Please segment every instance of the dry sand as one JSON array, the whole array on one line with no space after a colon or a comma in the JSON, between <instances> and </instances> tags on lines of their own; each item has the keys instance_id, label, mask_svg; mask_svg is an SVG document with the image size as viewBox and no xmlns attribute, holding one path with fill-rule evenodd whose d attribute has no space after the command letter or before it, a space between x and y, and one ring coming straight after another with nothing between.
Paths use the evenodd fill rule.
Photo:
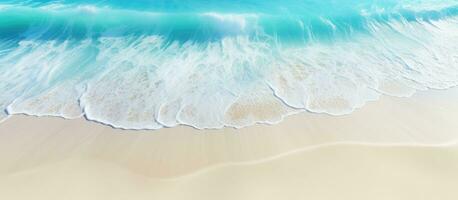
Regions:
<instances>
[{"instance_id":1,"label":"dry sand","mask_svg":"<svg viewBox=\"0 0 458 200\"><path fill-rule=\"evenodd\" d=\"M383 97L380 101L372 102L350 115L337 117L306 113L290 116L278 125L258 125L242 129L198 130L188 127L180 127L155 131L134 131L118 130L82 119L70 120L48 117L15 116L0 124L0 199L86 199L255 199L415 199L458 199L458 144L458 88L445 91L433 91L421 92L411 98L401 98Z\"/></svg>"}]
</instances>

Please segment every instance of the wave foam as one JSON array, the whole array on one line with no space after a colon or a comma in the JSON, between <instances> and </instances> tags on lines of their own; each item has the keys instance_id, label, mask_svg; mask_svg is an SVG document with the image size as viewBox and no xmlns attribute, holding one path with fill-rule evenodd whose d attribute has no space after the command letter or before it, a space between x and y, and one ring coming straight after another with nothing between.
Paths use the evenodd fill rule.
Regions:
<instances>
[{"instance_id":1,"label":"wave foam","mask_svg":"<svg viewBox=\"0 0 458 200\"><path fill-rule=\"evenodd\" d=\"M197 16L207 18L197 24L209 26L199 28L203 33L208 30L226 33L217 38L204 37L205 40L178 40L165 30L181 30L173 34L189 34L180 38L196 38L187 31L189 27L181 16L177 19L168 15L158 15L168 19L167 24L153 26L155 31L145 33L146 28L128 32L117 24L92 36L87 30L78 37L55 37L48 31L53 29L37 29L31 26L18 38L0 37L0 107L7 112L0 114L0 120L10 114L49 115L75 119L84 115L87 119L126 129L155 129L180 125L187 125L199 128L220 128L227 126L239 128L257 123L278 123L284 116L304 111L337 115L347 114L384 94L403 97L411 96L416 90L443 89L458 85L458 19L454 16L426 18L421 13L419 18L394 18L384 21L371 17L343 29L339 20L320 18L321 23L328 28L310 29L310 24L298 23L297 19L287 21L301 27L299 31L287 24L269 34L269 28L277 18L246 14L241 15L205 13ZM292 44L278 39L280 32L286 38L295 38L294 34L300 33L310 40L293 40ZM317 39L317 34L327 35L326 29L333 32L332 40ZM110 20L98 24L96 19L93 25L101 30L111 25ZM73 25L57 32L61 36L68 36ZM339 31L344 31L347 37L337 37ZM95 13L106 12L98 8ZM147 27L143 24L132 28ZM94 13L91 7L88 12Z\"/></svg>"}]
</instances>

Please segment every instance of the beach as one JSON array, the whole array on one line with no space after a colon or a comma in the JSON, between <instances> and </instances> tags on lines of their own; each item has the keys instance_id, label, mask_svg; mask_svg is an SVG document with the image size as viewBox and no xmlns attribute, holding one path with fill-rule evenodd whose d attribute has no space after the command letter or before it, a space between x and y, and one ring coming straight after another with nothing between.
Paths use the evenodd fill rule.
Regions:
<instances>
[{"instance_id":1,"label":"beach","mask_svg":"<svg viewBox=\"0 0 458 200\"><path fill-rule=\"evenodd\" d=\"M337 1L331 0L194 0L182 1L160 0L9 0L0 3L0 200L195 200L458 200L458 164L458 0L386 0L382 1L360 0Z\"/></svg>"},{"instance_id":2,"label":"beach","mask_svg":"<svg viewBox=\"0 0 458 200\"><path fill-rule=\"evenodd\" d=\"M458 88L446 90L421 91L409 98L383 97L348 115L334 116L324 114L302 113L286 117L281 123L273 125L256 125L240 129L229 128L209 130L200 130L185 126L155 130L122 130L82 119L67 120L54 117L39 117L16 115L0 124L0 199L205 199L416 199L457 199L458 195L454 187L458 182L458 147L456 143L458 136Z\"/></svg>"}]
</instances>

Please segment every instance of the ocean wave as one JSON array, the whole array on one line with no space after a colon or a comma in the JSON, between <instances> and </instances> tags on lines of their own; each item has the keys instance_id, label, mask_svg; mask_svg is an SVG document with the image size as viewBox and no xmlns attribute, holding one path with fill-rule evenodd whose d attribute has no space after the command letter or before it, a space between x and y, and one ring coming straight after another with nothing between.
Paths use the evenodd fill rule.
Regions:
<instances>
[{"instance_id":1,"label":"ocean wave","mask_svg":"<svg viewBox=\"0 0 458 200\"><path fill-rule=\"evenodd\" d=\"M36 7L26 6L16 6L5 4L0 7L0 38L23 40L56 40L81 39L107 37L143 36L147 35L160 36L171 41L213 42L232 36L246 36L253 40L287 43L289 41L293 44L302 44L315 41L333 41L352 38L360 34L372 34L371 24L385 24L395 21L401 21L405 23L414 22L424 22L435 21L454 17L458 15L458 5L453 5L446 7L439 7L433 10L414 8L407 9L402 7L391 10L362 8L354 8L342 13L293 13L283 14L267 13L255 10L248 12L216 12L212 11L200 12L174 12L115 9L107 7L99 7L92 5L77 5L47 4Z\"/></svg>"},{"instance_id":2,"label":"ocean wave","mask_svg":"<svg viewBox=\"0 0 458 200\"><path fill-rule=\"evenodd\" d=\"M381 94L404 97L411 96L416 90L443 89L458 85L458 3L454 1L440 1L433 6L430 1L399 1L396 5L374 6L343 6L341 10L303 13L291 8L292 14L266 13L264 9L252 9L248 12L220 11L209 10L200 12L171 11L167 9L119 9L116 5L62 4L32 1L27 3L0 5L0 108L5 112L0 114L0 121L13 114L46 115L73 118L82 117L119 128L130 129L154 129L184 125L202 128L242 127L259 123L275 124L290 114L305 111L337 115L348 114L370 101L377 100Z\"/></svg>"}]
</instances>

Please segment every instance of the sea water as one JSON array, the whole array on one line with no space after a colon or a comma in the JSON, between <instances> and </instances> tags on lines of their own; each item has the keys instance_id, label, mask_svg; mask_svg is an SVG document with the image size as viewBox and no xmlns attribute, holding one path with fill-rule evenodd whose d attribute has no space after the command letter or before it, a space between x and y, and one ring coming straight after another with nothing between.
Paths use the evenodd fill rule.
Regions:
<instances>
[{"instance_id":1,"label":"sea water","mask_svg":"<svg viewBox=\"0 0 458 200\"><path fill-rule=\"evenodd\" d=\"M416 90L443 89L458 85L458 0L237 0L113 0L109 1L71 0L50 1L42 0L0 1L0 121L14 114L76 118L82 117L119 128L132 129L154 129L184 125L202 128L242 127L258 123L277 123L286 115L304 111L337 115L347 114L384 94L403 97L411 96Z\"/></svg>"}]
</instances>

